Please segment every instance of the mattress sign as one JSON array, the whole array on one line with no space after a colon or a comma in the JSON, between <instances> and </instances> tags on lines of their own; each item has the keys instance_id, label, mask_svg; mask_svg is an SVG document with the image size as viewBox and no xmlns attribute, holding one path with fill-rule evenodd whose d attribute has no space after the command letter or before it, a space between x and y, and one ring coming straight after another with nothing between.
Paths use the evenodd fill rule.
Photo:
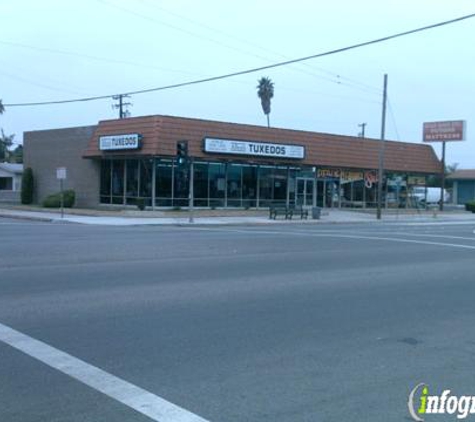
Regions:
<instances>
[{"instance_id":1,"label":"mattress sign","mask_svg":"<svg viewBox=\"0 0 475 422\"><path fill-rule=\"evenodd\" d=\"M140 148L140 142L143 137L139 134L120 134L122 135L117 135L99 136L99 148L101 151L118 150L132 150Z\"/></svg>"},{"instance_id":2,"label":"mattress sign","mask_svg":"<svg viewBox=\"0 0 475 422\"><path fill-rule=\"evenodd\" d=\"M299 159L303 159L305 155L305 150L304 146L283 144L278 144L263 142L246 141L211 138L204 138L204 152L211 153L256 156L283 158Z\"/></svg>"}]
</instances>

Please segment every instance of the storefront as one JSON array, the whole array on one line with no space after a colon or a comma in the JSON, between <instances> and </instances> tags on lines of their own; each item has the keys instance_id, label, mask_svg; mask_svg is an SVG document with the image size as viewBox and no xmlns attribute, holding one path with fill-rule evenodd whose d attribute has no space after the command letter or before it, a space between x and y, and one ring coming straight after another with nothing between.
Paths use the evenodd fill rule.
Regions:
<instances>
[{"instance_id":1,"label":"storefront","mask_svg":"<svg viewBox=\"0 0 475 422\"><path fill-rule=\"evenodd\" d=\"M189 206L190 186L194 207L263 208L273 202L328 207L373 207L376 202L380 141L360 138L165 116L149 116L128 119L105 121L71 135L66 130L33 132L25 133L27 156L33 168L40 166L34 152L54 138L56 147L72 141L81 153L77 165L82 167L87 161L88 170L82 168L72 172L81 183L70 180L71 187L77 189L79 185L88 184L89 194L83 196L86 206L111 206L120 207L135 206L140 199L150 208ZM410 206L410 190L414 183L425 183L425 176L439 172L441 164L429 145L387 141L385 149L385 178L383 182L385 206ZM178 159L180 144L187 147L187 160ZM46 176L46 168L36 170ZM69 159L69 166L75 166L75 160ZM89 133L88 138L81 138L81 133Z\"/></svg>"}]
</instances>

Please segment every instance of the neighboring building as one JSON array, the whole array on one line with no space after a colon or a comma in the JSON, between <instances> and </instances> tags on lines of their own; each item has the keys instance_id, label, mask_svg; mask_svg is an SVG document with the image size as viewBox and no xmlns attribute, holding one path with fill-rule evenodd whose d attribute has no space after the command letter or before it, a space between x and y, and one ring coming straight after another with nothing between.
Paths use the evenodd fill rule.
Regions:
<instances>
[{"instance_id":1,"label":"neighboring building","mask_svg":"<svg viewBox=\"0 0 475 422\"><path fill-rule=\"evenodd\" d=\"M0 202L8 202L15 203L20 202L21 183L23 171L23 164L5 163L0 163Z\"/></svg>"},{"instance_id":2,"label":"neighboring building","mask_svg":"<svg viewBox=\"0 0 475 422\"><path fill-rule=\"evenodd\" d=\"M475 201L475 170L456 170L446 178L453 181L452 200L453 204L464 204L471 201Z\"/></svg>"},{"instance_id":3,"label":"neighboring building","mask_svg":"<svg viewBox=\"0 0 475 422\"><path fill-rule=\"evenodd\" d=\"M41 203L47 196L60 191L60 183L56 176L56 168L67 167L67 178L64 183L64 189L74 189L76 193L76 205L80 207L91 207L98 206L99 168L96 163L81 158L97 126L88 126L63 129L43 130L24 133L24 168L31 167L33 171L34 185L34 203Z\"/></svg>"},{"instance_id":4,"label":"neighboring building","mask_svg":"<svg viewBox=\"0 0 475 422\"><path fill-rule=\"evenodd\" d=\"M29 132L24 133L25 165L32 167L36 186L36 201L41 201L45 196L59 190L55 172L57 167L67 167L66 187L76 189L78 206L123 206L136 204L138 198L143 198L148 207L182 207L188 205L189 177L187 166L179 165L176 158L179 142L186 142L193 169L194 205L198 207L266 207L274 201L324 206L374 206L376 202L378 160L381 141L362 138L168 116L148 116L117 120L101 121L97 126ZM384 188L386 205L396 201L399 205L413 186L425 185L426 176L440 173L441 165L430 145L388 141L385 144L385 179Z\"/></svg>"}]
</instances>

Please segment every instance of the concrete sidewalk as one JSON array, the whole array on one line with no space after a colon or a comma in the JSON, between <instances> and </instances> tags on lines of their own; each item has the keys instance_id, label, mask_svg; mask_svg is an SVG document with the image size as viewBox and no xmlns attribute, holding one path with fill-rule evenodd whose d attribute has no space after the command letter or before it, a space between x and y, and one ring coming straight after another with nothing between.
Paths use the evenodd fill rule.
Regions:
<instances>
[{"instance_id":1,"label":"concrete sidewalk","mask_svg":"<svg viewBox=\"0 0 475 422\"><path fill-rule=\"evenodd\" d=\"M166 212L162 212L163 217L154 217L146 216L142 217L123 215L118 216L104 215L82 215L66 213L62 219L59 212L30 211L14 209L0 209L0 217L49 222L56 223L73 223L91 225L129 226L142 225L245 225L264 224L268 225L283 224L318 224L341 223L376 223L387 222L417 224L436 224L441 223L464 224L475 223L475 214L466 212L436 212L432 211L424 212L402 212L390 211L383 213L382 220L378 222L374 212L353 211L334 209L322 211L321 219L317 220L310 219L304 220L297 218L287 220L280 218L276 220L269 220L267 212L255 213L257 215L242 215L222 216L210 216L205 212L196 211L194 215L194 223L190 223L187 213L183 211L183 216L166 216Z\"/></svg>"}]
</instances>

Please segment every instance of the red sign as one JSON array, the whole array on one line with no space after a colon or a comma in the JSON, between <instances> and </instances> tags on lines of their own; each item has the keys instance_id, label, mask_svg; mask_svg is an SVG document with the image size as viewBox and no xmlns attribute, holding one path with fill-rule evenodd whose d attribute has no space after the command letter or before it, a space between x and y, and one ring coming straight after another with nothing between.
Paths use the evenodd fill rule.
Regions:
<instances>
[{"instance_id":1,"label":"red sign","mask_svg":"<svg viewBox=\"0 0 475 422\"><path fill-rule=\"evenodd\" d=\"M465 121L444 121L442 122L429 122L423 124L423 142L434 142L457 141L461 141L465 140Z\"/></svg>"}]
</instances>

